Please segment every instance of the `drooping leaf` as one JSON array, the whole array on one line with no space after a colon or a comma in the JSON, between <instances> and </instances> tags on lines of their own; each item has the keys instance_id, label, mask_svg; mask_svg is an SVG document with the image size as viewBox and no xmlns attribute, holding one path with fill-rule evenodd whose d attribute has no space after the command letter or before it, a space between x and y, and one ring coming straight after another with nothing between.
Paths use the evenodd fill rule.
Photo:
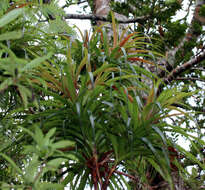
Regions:
<instances>
[{"instance_id":1,"label":"drooping leaf","mask_svg":"<svg viewBox=\"0 0 205 190\"><path fill-rule=\"evenodd\" d=\"M14 9L9 12L2 17L0 19L0 28L6 25L17 18L22 14L23 14L25 10L23 9L25 8L17 8L15 9Z\"/></svg>"},{"instance_id":2,"label":"drooping leaf","mask_svg":"<svg viewBox=\"0 0 205 190\"><path fill-rule=\"evenodd\" d=\"M57 142L52 145L54 147L52 148L58 149L62 148L71 147L75 146L75 143L71 141L67 140L64 140Z\"/></svg>"},{"instance_id":3,"label":"drooping leaf","mask_svg":"<svg viewBox=\"0 0 205 190\"><path fill-rule=\"evenodd\" d=\"M28 71L39 66L40 66L40 64L48 59L52 56L52 53L51 52L46 55L42 57L39 57L26 64L22 69L21 71L23 72Z\"/></svg>"},{"instance_id":4,"label":"drooping leaf","mask_svg":"<svg viewBox=\"0 0 205 190\"><path fill-rule=\"evenodd\" d=\"M22 37L22 31L11 31L13 32L8 32L0 35L0 41L9 40L13 40L18 39Z\"/></svg>"},{"instance_id":5,"label":"drooping leaf","mask_svg":"<svg viewBox=\"0 0 205 190\"><path fill-rule=\"evenodd\" d=\"M18 173L22 175L23 173L21 170L16 164L13 160L3 153L0 153L0 157L1 156L12 165L12 166Z\"/></svg>"}]
</instances>

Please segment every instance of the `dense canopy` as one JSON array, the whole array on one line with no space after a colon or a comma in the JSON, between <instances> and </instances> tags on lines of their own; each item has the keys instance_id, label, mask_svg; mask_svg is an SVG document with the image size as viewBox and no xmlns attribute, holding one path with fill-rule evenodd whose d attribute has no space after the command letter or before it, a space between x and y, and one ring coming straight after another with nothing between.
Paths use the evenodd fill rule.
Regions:
<instances>
[{"instance_id":1,"label":"dense canopy","mask_svg":"<svg viewBox=\"0 0 205 190\"><path fill-rule=\"evenodd\" d=\"M20 190L47 190L54 189L85 190L89 189L100 190L116 189L135 190L200 190L205 189L205 123L205 53L204 46L205 0L121 0L12 0L0 0L0 164L0 189L5 190L11 189ZM71 26L70 19L80 19L83 27L85 20L90 20L92 24L91 30L83 31L81 26ZM81 11L71 15L69 10L81 7Z\"/></svg>"}]
</instances>

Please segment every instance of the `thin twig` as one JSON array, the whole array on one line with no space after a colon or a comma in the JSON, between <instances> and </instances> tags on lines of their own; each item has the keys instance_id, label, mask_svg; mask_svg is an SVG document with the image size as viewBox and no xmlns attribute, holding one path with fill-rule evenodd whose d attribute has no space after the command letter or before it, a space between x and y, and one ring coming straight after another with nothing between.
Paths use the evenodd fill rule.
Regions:
<instances>
[{"instance_id":1,"label":"thin twig","mask_svg":"<svg viewBox=\"0 0 205 190\"><path fill-rule=\"evenodd\" d=\"M126 176L127 177L133 180L138 181L138 178L135 177L129 174L127 174L123 172L115 170L114 173L115 173Z\"/></svg>"},{"instance_id":2,"label":"thin twig","mask_svg":"<svg viewBox=\"0 0 205 190\"><path fill-rule=\"evenodd\" d=\"M201 61L205 60L205 50L203 53L196 57L195 57L182 65L177 67L178 68L173 69L171 73L163 80L165 83L166 84L170 83L172 81L177 78L180 74L189 69L195 65L199 64L200 62L201 64Z\"/></svg>"},{"instance_id":3,"label":"thin twig","mask_svg":"<svg viewBox=\"0 0 205 190\"><path fill-rule=\"evenodd\" d=\"M200 81L205 82L205 79L201 79L196 77L178 77L174 79L177 80L185 80L196 81Z\"/></svg>"},{"instance_id":4,"label":"thin twig","mask_svg":"<svg viewBox=\"0 0 205 190\"><path fill-rule=\"evenodd\" d=\"M195 67L193 68L190 69L192 70L205 71L205 69L200 67Z\"/></svg>"}]
</instances>

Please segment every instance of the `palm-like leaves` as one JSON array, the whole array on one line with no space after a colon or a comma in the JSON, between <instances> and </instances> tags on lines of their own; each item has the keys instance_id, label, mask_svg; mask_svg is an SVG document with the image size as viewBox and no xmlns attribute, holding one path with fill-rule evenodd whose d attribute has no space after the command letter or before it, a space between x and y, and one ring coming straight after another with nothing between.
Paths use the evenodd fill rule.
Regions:
<instances>
[{"instance_id":1,"label":"palm-like leaves","mask_svg":"<svg viewBox=\"0 0 205 190\"><path fill-rule=\"evenodd\" d=\"M11 126L20 125L25 128L17 128L13 135L28 144L34 141L20 135L25 132L34 138L35 145L25 147L28 154L34 155L30 164L41 168L42 164L48 164L48 168L41 174L37 181L46 179L47 174L53 176L49 168L54 164L54 171L64 167L64 172L60 173L60 177L54 177L57 182L62 182L60 186L56 185L56 189L66 185L73 189L85 189L86 185L99 189L111 189L130 188L126 178L145 189L152 185L155 176L158 175L169 183L173 188L171 172L176 165L170 157L169 149L175 145L169 140L168 132L180 133L190 138L184 129L166 124L166 118L185 113L174 107L173 103L180 104L181 99L192 94L179 92L175 89L165 90L158 96L160 82L156 76L140 66L141 62L154 65L151 58L155 52L143 48L150 44L143 42L146 38L136 33L130 34L124 37L125 33L118 37L115 23L113 17L113 45L110 41L102 27L98 27L89 38L87 33L83 38L83 42L74 40L67 36L59 35L63 39L58 43L65 48L54 54L50 53L40 58L37 56L44 54L40 51L34 53L35 49L27 47L30 57L36 57L32 60L20 59L8 48L2 45L2 49L10 53L9 59L2 58L0 68L11 77L7 79L1 78L1 90L11 93L9 86L16 87L20 97L23 101L26 109L21 106L19 110L6 111L4 122L13 116L16 118L10 123ZM14 60L18 70L18 76L14 67L6 67L4 62L12 66L14 62L11 63L10 56ZM3 153L3 158L16 168L23 165L18 166ZM182 152L196 162L193 157L181 148L176 146L177 150ZM8 144L2 149L5 153L13 148ZM36 106L28 103L35 95ZM71 146L68 142L75 142L75 147ZM55 134L56 144L51 138ZM170 115L174 109L179 112ZM33 93L28 89L32 87ZM33 187L38 187L37 182ZM36 180L33 174L34 179L30 183ZM41 129L35 127L39 125Z\"/></svg>"},{"instance_id":2,"label":"palm-like leaves","mask_svg":"<svg viewBox=\"0 0 205 190\"><path fill-rule=\"evenodd\" d=\"M67 166L68 175L64 181L71 183L74 189L78 188L83 189L87 183L96 188L106 189L108 186L118 188L118 176L128 176L133 180L138 180L139 176L128 174L133 171L130 162L138 162L140 157L146 165L151 166L165 179L170 183L172 182L171 177L168 146L173 146L168 140L166 136L166 131L175 131L166 124L165 119L172 116L168 114L170 110L174 110L173 99L179 100L188 95L184 93L180 93L175 90L167 90L157 97L158 88L159 84L153 83L153 87L149 87L139 80L142 79L141 72L152 81L153 81L154 75L142 69L136 64L134 65L127 60L126 65L123 64L124 58L120 55L115 60L115 65L109 62L112 58L114 49L108 54L103 63L102 60L98 62L99 66L95 68L95 58L90 59L90 54L95 55L92 49L88 49L84 47L83 57L79 64L76 60L80 59L71 53L72 49L68 49L67 57L62 65L46 63L40 68L38 75L46 81L47 91L40 86L35 86L47 95L52 96L54 100L43 100L42 103L46 109L50 106L55 108L41 113L32 115L29 119L41 116L43 120L42 126L45 131L55 125L60 134L59 138L69 139L76 142L76 150L64 149L64 151L68 151L76 154L78 161ZM136 175L141 175L143 183L148 182L146 177L148 170L144 169L143 173L140 172ZM96 44L97 52L102 53L108 51L104 47ZM80 42L72 42L71 46L77 48ZM92 37L90 42L85 42L93 48L92 44L95 37ZM41 84L35 78L34 83ZM54 105L57 100L58 105Z\"/></svg>"}]
</instances>

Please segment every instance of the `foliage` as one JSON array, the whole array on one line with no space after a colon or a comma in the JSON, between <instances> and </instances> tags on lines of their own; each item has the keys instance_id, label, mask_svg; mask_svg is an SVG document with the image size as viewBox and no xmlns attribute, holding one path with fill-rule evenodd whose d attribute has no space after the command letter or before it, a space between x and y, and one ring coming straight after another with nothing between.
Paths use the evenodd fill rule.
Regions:
<instances>
[{"instance_id":1,"label":"foliage","mask_svg":"<svg viewBox=\"0 0 205 190\"><path fill-rule=\"evenodd\" d=\"M194 179L196 175L196 170L205 171L203 148L205 141L190 134L191 130L181 127L185 119L194 120L188 113L177 107L180 105L188 109L188 107L183 100L196 95L199 91L190 92L185 88L175 87L171 88L167 85L159 95L161 85L165 85L159 77L145 68L155 66L155 60L162 57L156 46L150 42L150 38L139 32L127 33L127 29L119 35L117 25L112 13L112 26L113 36L111 40L102 26L96 27L92 34L81 34L82 40L76 38L74 30L64 21L59 18L65 14L54 1L50 4L45 4L32 1L14 1L15 6L9 1L4 0L0 4L1 9L0 26L0 91L1 95L0 106L0 143L0 184L2 190L12 189L62 189L66 187L70 189L82 189L91 188L104 190L109 189L131 189L134 183L140 189L150 189L158 184L160 179L166 181L172 190L174 189L173 172L179 172L185 180ZM187 151L171 138L170 134L185 136L191 145L191 151ZM196 165L197 169L193 168L190 175L183 166ZM50 19L47 25L38 22L39 18ZM196 185L190 180L189 185L195 189ZM176 22L173 28L178 27L179 23ZM174 6L175 2L166 1ZM159 65L157 69L164 70ZM170 124L169 120L176 121ZM143 63L147 67L142 67ZM203 183L202 179L199 184Z\"/></svg>"}]
</instances>

